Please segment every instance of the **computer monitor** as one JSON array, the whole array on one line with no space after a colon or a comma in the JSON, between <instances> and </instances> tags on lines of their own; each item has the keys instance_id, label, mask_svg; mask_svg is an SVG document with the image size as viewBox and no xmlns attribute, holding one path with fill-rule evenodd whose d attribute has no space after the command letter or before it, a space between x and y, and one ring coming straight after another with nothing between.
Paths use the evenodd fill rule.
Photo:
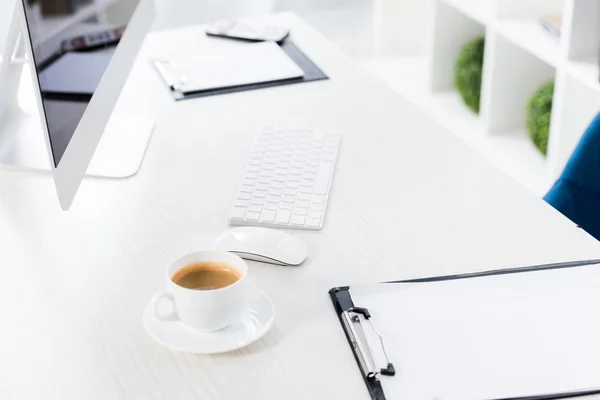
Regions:
<instances>
[{"instance_id":1,"label":"computer monitor","mask_svg":"<svg viewBox=\"0 0 600 400\"><path fill-rule=\"evenodd\" d=\"M123 178L137 173L154 126L152 119L140 115L113 114L113 110L154 17L154 0L27 0L17 0L0 69L0 164L5 167L29 170L52 170L60 205L65 211L69 208L85 174L102 177ZM18 97L28 90L20 84L22 67L28 65L31 72L30 99L38 115L27 114L18 104Z\"/></svg>"}]
</instances>

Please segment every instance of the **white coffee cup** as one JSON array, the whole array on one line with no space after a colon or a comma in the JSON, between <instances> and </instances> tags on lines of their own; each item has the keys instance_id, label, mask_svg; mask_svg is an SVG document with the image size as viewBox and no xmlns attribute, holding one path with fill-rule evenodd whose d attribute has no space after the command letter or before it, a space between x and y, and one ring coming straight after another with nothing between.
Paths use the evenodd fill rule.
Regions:
<instances>
[{"instance_id":1,"label":"white coffee cup","mask_svg":"<svg viewBox=\"0 0 600 400\"><path fill-rule=\"evenodd\" d=\"M195 329L210 332L221 330L227 327L238 318L246 305L247 293L247 276L248 270L247 265L241 258L234 254L225 251L207 250L189 254L180 258L171 264L167 271L166 282L166 290L156 294L154 300L156 317L164 321L179 321ZM240 272L241 278L229 286L217 289L205 290L188 289L178 285L172 279L173 275L182 268L198 262L211 262L224 263ZM170 313L159 312L159 305L167 300L172 303L172 309Z\"/></svg>"}]
</instances>

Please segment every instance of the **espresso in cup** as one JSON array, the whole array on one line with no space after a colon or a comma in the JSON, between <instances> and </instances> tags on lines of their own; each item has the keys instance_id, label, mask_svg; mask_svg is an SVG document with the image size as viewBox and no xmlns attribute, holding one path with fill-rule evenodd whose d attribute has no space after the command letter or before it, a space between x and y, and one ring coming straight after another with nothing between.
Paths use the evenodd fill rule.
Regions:
<instances>
[{"instance_id":1,"label":"espresso in cup","mask_svg":"<svg viewBox=\"0 0 600 400\"><path fill-rule=\"evenodd\" d=\"M155 295L155 316L164 322L179 321L195 329L211 332L226 328L240 316L246 304L247 294L247 279L248 269L246 263L235 254L217 250L205 250L186 255L173 262L167 270L165 290ZM170 312L165 313L166 303L170 303ZM161 308L160 303L165 303Z\"/></svg>"},{"instance_id":2,"label":"espresso in cup","mask_svg":"<svg viewBox=\"0 0 600 400\"><path fill-rule=\"evenodd\" d=\"M171 279L174 283L186 289L203 290L211 290L220 289L231 285L242 278L242 274L236 268L221 262L197 262L186 266L175 272Z\"/></svg>"}]
</instances>

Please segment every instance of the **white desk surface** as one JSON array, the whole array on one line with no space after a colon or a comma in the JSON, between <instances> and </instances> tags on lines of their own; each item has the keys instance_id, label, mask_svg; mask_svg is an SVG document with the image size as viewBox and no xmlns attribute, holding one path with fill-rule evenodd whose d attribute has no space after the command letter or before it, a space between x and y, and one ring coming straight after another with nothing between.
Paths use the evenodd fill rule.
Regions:
<instances>
[{"instance_id":1,"label":"white desk surface","mask_svg":"<svg viewBox=\"0 0 600 400\"><path fill-rule=\"evenodd\" d=\"M396 93L355 66L330 43L292 14L281 14L270 18L291 28L293 41L330 76L331 80L205 98L175 103L145 59L225 43L204 37L201 26L152 34L122 97L119 107L152 111L159 122L139 175L127 180L85 180L70 211L61 213L49 175L0 171L0 399L329 399L368 399L368 395L327 293L332 286L600 257L599 243L478 155ZM219 356L186 355L163 348L149 338L141 325L141 313L154 292L162 288L166 265L181 254L208 247L227 226L228 211L257 127L261 123L335 128L345 133L323 231L297 233L310 246L310 260L300 267L290 268L251 263L250 273L254 282L272 296L278 313L273 329L259 342L244 349Z\"/></svg>"}]
</instances>

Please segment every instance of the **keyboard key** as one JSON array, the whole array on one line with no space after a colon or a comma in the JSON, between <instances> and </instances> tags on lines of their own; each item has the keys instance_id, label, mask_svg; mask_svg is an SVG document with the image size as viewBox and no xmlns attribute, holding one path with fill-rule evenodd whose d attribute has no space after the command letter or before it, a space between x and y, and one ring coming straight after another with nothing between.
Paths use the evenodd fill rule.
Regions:
<instances>
[{"instance_id":1,"label":"keyboard key","mask_svg":"<svg viewBox=\"0 0 600 400\"><path fill-rule=\"evenodd\" d=\"M268 194L269 193L271 195L279 196L283 193L282 189L277 188L273 188L273 185L270 186Z\"/></svg>"},{"instance_id":2,"label":"keyboard key","mask_svg":"<svg viewBox=\"0 0 600 400\"><path fill-rule=\"evenodd\" d=\"M267 203L264 205L264 209L269 210L276 211L278 208L278 204L276 203Z\"/></svg>"},{"instance_id":3,"label":"keyboard key","mask_svg":"<svg viewBox=\"0 0 600 400\"><path fill-rule=\"evenodd\" d=\"M321 195L314 195L311 197L311 201L314 203L320 204L324 204L325 200L325 196Z\"/></svg>"},{"instance_id":4,"label":"keyboard key","mask_svg":"<svg viewBox=\"0 0 600 400\"><path fill-rule=\"evenodd\" d=\"M295 201L295 206L299 208L308 208L310 204L309 203L308 201L298 200Z\"/></svg>"},{"instance_id":5,"label":"keyboard key","mask_svg":"<svg viewBox=\"0 0 600 400\"><path fill-rule=\"evenodd\" d=\"M319 227L320 225L320 219L308 218L306 220L306 226L313 227Z\"/></svg>"},{"instance_id":6,"label":"keyboard key","mask_svg":"<svg viewBox=\"0 0 600 400\"><path fill-rule=\"evenodd\" d=\"M309 211L305 208L300 208L296 207L294 210L294 214L299 215L306 216L308 212Z\"/></svg>"},{"instance_id":7,"label":"keyboard key","mask_svg":"<svg viewBox=\"0 0 600 400\"><path fill-rule=\"evenodd\" d=\"M267 184L257 184L255 187L255 192L256 190L261 191L265 191L265 192L269 190L269 185Z\"/></svg>"},{"instance_id":8,"label":"keyboard key","mask_svg":"<svg viewBox=\"0 0 600 400\"><path fill-rule=\"evenodd\" d=\"M247 211L252 212L260 213L262 209L263 208L259 205L250 205L247 210Z\"/></svg>"},{"instance_id":9,"label":"keyboard key","mask_svg":"<svg viewBox=\"0 0 600 400\"><path fill-rule=\"evenodd\" d=\"M237 199L244 200L249 200L251 196L251 194L249 193L240 192L237 196Z\"/></svg>"},{"instance_id":10,"label":"keyboard key","mask_svg":"<svg viewBox=\"0 0 600 400\"><path fill-rule=\"evenodd\" d=\"M292 196L285 195L281 197L281 201L285 203L294 203L295 199L293 196Z\"/></svg>"},{"instance_id":11,"label":"keyboard key","mask_svg":"<svg viewBox=\"0 0 600 400\"><path fill-rule=\"evenodd\" d=\"M294 206L292 203L282 203L279 205L279 209L284 210L292 210Z\"/></svg>"},{"instance_id":12,"label":"keyboard key","mask_svg":"<svg viewBox=\"0 0 600 400\"><path fill-rule=\"evenodd\" d=\"M249 200L237 199L236 199L234 203L234 206L237 207L247 207L249 202L247 201Z\"/></svg>"},{"instance_id":13,"label":"keyboard key","mask_svg":"<svg viewBox=\"0 0 600 400\"><path fill-rule=\"evenodd\" d=\"M278 210L276 216L276 222L281 223L285 223L285 224L289 223L291 215L291 212L286 210ZM246 215L248 214L247 212Z\"/></svg>"},{"instance_id":14,"label":"keyboard key","mask_svg":"<svg viewBox=\"0 0 600 400\"><path fill-rule=\"evenodd\" d=\"M311 196L308 194L304 193L300 193L297 195L297 199L300 200L307 201L311 199Z\"/></svg>"},{"instance_id":15,"label":"keyboard key","mask_svg":"<svg viewBox=\"0 0 600 400\"><path fill-rule=\"evenodd\" d=\"M245 219L253 221L258 221L260 216L260 214L256 212L253 212L247 211L245 215Z\"/></svg>"},{"instance_id":16,"label":"keyboard key","mask_svg":"<svg viewBox=\"0 0 600 400\"><path fill-rule=\"evenodd\" d=\"M275 218L276 213L275 211L267 210L263 210L260 215L260 221L263 222L273 222Z\"/></svg>"},{"instance_id":17,"label":"keyboard key","mask_svg":"<svg viewBox=\"0 0 600 400\"><path fill-rule=\"evenodd\" d=\"M243 179L241 189L239 190L246 192L251 192L255 182L253 180Z\"/></svg>"},{"instance_id":18,"label":"keyboard key","mask_svg":"<svg viewBox=\"0 0 600 400\"><path fill-rule=\"evenodd\" d=\"M299 186L301 187L297 190L301 193L308 194L312 193L312 187L308 186Z\"/></svg>"},{"instance_id":19,"label":"keyboard key","mask_svg":"<svg viewBox=\"0 0 600 400\"><path fill-rule=\"evenodd\" d=\"M257 178L258 176L259 175L255 172L247 172L244 174L244 178L248 179L252 179L253 180Z\"/></svg>"},{"instance_id":20,"label":"keyboard key","mask_svg":"<svg viewBox=\"0 0 600 400\"><path fill-rule=\"evenodd\" d=\"M266 200L269 203L279 203L281 197L272 195L267 195Z\"/></svg>"},{"instance_id":21,"label":"keyboard key","mask_svg":"<svg viewBox=\"0 0 600 400\"><path fill-rule=\"evenodd\" d=\"M291 223L294 225L304 225L305 221L305 216L299 215L293 215L291 219Z\"/></svg>"},{"instance_id":22,"label":"keyboard key","mask_svg":"<svg viewBox=\"0 0 600 400\"><path fill-rule=\"evenodd\" d=\"M266 177L259 177L257 180L258 183L261 184L269 184L271 181L271 179Z\"/></svg>"},{"instance_id":23,"label":"keyboard key","mask_svg":"<svg viewBox=\"0 0 600 400\"><path fill-rule=\"evenodd\" d=\"M246 208L240 207L233 207L233 208L230 214L230 217L239 219L243 219L246 212Z\"/></svg>"},{"instance_id":24,"label":"keyboard key","mask_svg":"<svg viewBox=\"0 0 600 400\"><path fill-rule=\"evenodd\" d=\"M322 204L311 203L310 205L310 209L314 211L322 212L324 208L324 205Z\"/></svg>"},{"instance_id":25,"label":"keyboard key","mask_svg":"<svg viewBox=\"0 0 600 400\"><path fill-rule=\"evenodd\" d=\"M253 198L265 198L267 196L267 192L263 191L259 191L255 190L252 195Z\"/></svg>"},{"instance_id":26,"label":"keyboard key","mask_svg":"<svg viewBox=\"0 0 600 400\"><path fill-rule=\"evenodd\" d=\"M309 210L308 215L309 218L320 219L322 215L322 213L318 211Z\"/></svg>"},{"instance_id":27,"label":"keyboard key","mask_svg":"<svg viewBox=\"0 0 600 400\"><path fill-rule=\"evenodd\" d=\"M283 194L290 196L295 196L298 190L290 188L287 188L283 190Z\"/></svg>"},{"instance_id":28,"label":"keyboard key","mask_svg":"<svg viewBox=\"0 0 600 400\"><path fill-rule=\"evenodd\" d=\"M251 201L250 200L251 204L256 205L263 205L266 199L253 197Z\"/></svg>"}]
</instances>

